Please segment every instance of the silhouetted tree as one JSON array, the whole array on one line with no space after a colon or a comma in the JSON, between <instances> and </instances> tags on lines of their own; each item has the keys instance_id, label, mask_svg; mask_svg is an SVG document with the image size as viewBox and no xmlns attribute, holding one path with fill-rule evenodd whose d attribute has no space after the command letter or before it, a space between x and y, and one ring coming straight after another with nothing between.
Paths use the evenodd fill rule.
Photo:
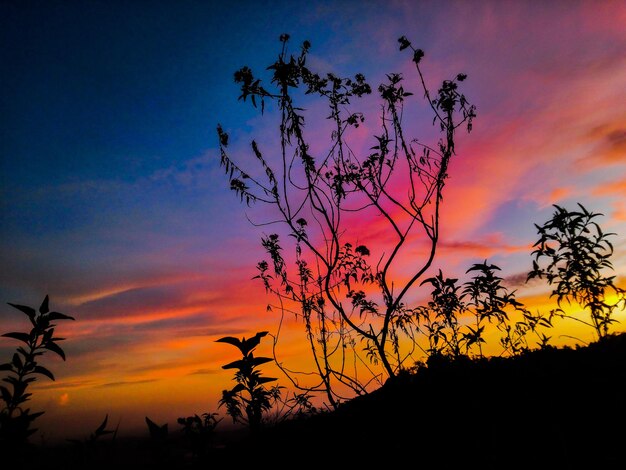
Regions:
<instances>
[{"instance_id":1,"label":"silhouetted tree","mask_svg":"<svg viewBox=\"0 0 626 470\"><path fill-rule=\"evenodd\" d=\"M615 276L608 276L603 273L608 269L613 269L610 258L613 253L613 246L608 238L615 233L604 233L595 219L603 214L589 211L579 202L579 210L569 210L558 205L552 205L555 209L551 218L542 225L535 224L540 238L535 244L536 249L532 253L534 257L532 270L528 275L528 279L536 278L545 279L553 289L550 296L556 296L559 308L564 300L569 303L575 302L590 312L591 324L600 340L609 334L609 326L616 321L613 317L615 310L626 305L626 291L615 284ZM615 294L615 302L610 301L610 294Z\"/></svg>"},{"instance_id":2,"label":"silhouetted tree","mask_svg":"<svg viewBox=\"0 0 626 470\"><path fill-rule=\"evenodd\" d=\"M382 101L378 133L370 135L371 149L357 150L350 133L365 123L365 115L348 109L353 101L370 94L372 90L362 73L350 78L342 78L333 73L319 74L309 69L306 58L311 44L305 40L298 55L288 54L289 35L279 37L282 47L277 60L270 66L272 90L266 89L248 66L241 68L233 77L241 86L240 100L249 100L264 112L268 100L277 103L280 117L276 147L266 154L254 140L251 144L252 158L244 167L228 155L229 136L220 125L217 130L220 144L221 162L229 178L230 186L245 204L261 203L274 207L274 215L259 224L276 223L292 241L293 252L287 255L283 251L283 240L278 232L263 236L262 243L270 258L258 263L258 276L268 292L276 294L281 312L291 311L302 321L320 384L303 388L324 391L331 405L336 406L339 398L334 385L339 382L358 394L366 392L369 384L397 374L413 350L416 316L406 303L408 293L429 268L434 259L439 238L439 216L450 160L456 154L455 133L462 125L470 132L475 109L459 91L459 83L467 79L464 73L444 82L433 97L428 89L420 66L425 52L414 48L406 37L399 38L400 50L410 49L419 85L442 137L433 146L406 135L403 119L405 102L413 94L405 89L404 76L391 72L377 90ZM305 121L306 112L297 102L312 97L323 100L329 108L322 121L330 124L328 143L325 150L318 150L319 140L312 142L307 135ZM378 253L375 263L370 263L370 249L359 241L365 237L359 226L372 228L380 220L391 243ZM423 239L428 243L422 259L413 258L413 273L399 275L393 270L404 255L421 246ZM297 388L302 386L296 375L278 362ZM369 377L359 376L356 365L363 365L371 372Z\"/></svg>"}]
</instances>

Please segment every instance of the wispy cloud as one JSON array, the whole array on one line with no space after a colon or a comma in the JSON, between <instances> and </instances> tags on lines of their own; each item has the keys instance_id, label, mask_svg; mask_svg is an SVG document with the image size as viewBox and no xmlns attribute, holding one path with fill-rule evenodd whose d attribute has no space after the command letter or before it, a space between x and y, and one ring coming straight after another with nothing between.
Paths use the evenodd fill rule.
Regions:
<instances>
[{"instance_id":1,"label":"wispy cloud","mask_svg":"<svg viewBox=\"0 0 626 470\"><path fill-rule=\"evenodd\" d=\"M101 385L99 385L100 388L104 388L117 387L130 385L141 384L156 382L158 380L154 379L148 379L146 380L123 381L105 383Z\"/></svg>"}]
</instances>

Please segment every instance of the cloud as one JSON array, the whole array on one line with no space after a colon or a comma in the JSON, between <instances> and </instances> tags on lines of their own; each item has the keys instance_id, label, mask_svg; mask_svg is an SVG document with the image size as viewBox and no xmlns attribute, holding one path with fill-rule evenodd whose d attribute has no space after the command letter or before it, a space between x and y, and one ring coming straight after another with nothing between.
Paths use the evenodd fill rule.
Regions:
<instances>
[{"instance_id":1,"label":"cloud","mask_svg":"<svg viewBox=\"0 0 626 470\"><path fill-rule=\"evenodd\" d=\"M73 381L59 380L57 377L57 381L53 382L43 383L45 382L37 382L33 384L33 388L36 389L46 390L63 389L82 388L94 385L96 381L92 380L83 380Z\"/></svg>"},{"instance_id":2,"label":"cloud","mask_svg":"<svg viewBox=\"0 0 626 470\"><path fill-rule=\"evenodd\" d=\"M105 383L98 386L100 388L104 388L117 387L138 384L142 384L155 382L158 380L154 379L147 379L143 380L123 381Z\"/></svg>"},{"instance_id":3,"label":"cloud","mask_svg":"<svg viewBox=\"0 0 626 470\"><path fill-rule=\"evenodd\" d=\"M442 240L438 246L441 251L448 256L452 254L475 258L489 258L497 254L508 253L527 252L531 245L514 245L508 244L501 233L485 234L481 239L476 241L472 240L459 241L449 240Z\"/></svg>"},{"instance_id":4,"label":"cloud","mask_svg":"<svg viewBox=\"0 0 626 470\"><path fill-rule=\"evenodd\" d=\"M598 185L593 189L594 194L604 196L608 195L613 196L622 197L626 196L626 178L618 180L612 182L604 183Z\"/></svg>"},{"instance_id":5,"label":"cloud","mask_svg":"<svg viewBox=\"0 0 626 470\"><path fill-rule=\"evenodd\" d=\"M198 369L196 370L191 372L187 375L213 375L218 373L222 372L217 370L211 369Z\"/></svg>"},{"instance_id":6,"label":"cloud","mask_svg":"<svg viewBox=\"0 0 626 470\"><path fill-rule=\"evenodd\" d=\"M591 146L590 154L584 161L589 164L589 160L596 165L609 164L626 164L626 128L624 121L626 121L626 117L620 122L605 123L592 128L581 140L588 142Z\"/></svg>"}]
</instances>

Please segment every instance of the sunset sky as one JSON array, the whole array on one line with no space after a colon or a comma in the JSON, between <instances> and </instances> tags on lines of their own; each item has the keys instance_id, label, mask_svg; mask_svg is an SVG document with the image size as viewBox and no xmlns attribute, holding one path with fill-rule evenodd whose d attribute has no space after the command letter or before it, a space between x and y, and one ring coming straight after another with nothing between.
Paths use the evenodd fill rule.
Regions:
<instances>
[{"instance_id":1,"label":"sunset sky","mask_svg":"<svg viewBox=\"0 0 626 470\"><path fill-rule=\"evenodd\" d=\"M230 134L235 153L254 139L266 141L277 132L273 105L263 115L241 100L232 73L245 64L260 74L278 56L280 34L289 33L294 54L303 40L311 41L310 68L347 77L361 71L375 89L388 72L403 72L406 88L416 92L406 107L425 107L409 54L399 52L397 39L403 34L426 53L422 65L428 87L436 91L441 80L466 72L463 91L478 110L472 134L460 136L445 190L440 246L433 268L463 279L470 264L487 259L500 266L511 287L534 308L548 303L547 292L520 282L532 266L530 250L537 237L534 224L548 220L555 204L575 209L577 202L605 216L598 220L606 231L615 232L613 261L619 285L626 285L626 3L622 1L127 1L38 2L5 0L0 3L0 277L0 333L27 328L26 318L6 302L38 307L48 293L52 308L77 318L75 322L58 322L68 360L46 359L58 380L39 379L31 407L47 411L38 424L48 437L85 438L107 415L121 430L142 429L145 415L176 428L176 417L216 411L222 389L232 386L231 373L220 366L237 358L237 350L214 340L226 335L250 337L260 330L276 331L278 315L264 311L270 300L254 277L256 264L264 255L259 239L269 229L253 227L247 219L255 210L239 203L220 167L216 127L219 122ZM286 333L280 352L285 360L297 363L305 350L299 329ZM407 124L416 135L437 136L427 111L416 116L426 118ZM591 329L560 329L555 341L566 344L568 335L591 341ZM15 340L0 340L0 363L10 359ZM626 331L626 316L621 312L615 331ZM317 122L307 122L311 135L321 134ZM271 355L269 340L259 348L259 354ZM374 145L364 133L363 148Z\"/></svg>"}]
</instances>

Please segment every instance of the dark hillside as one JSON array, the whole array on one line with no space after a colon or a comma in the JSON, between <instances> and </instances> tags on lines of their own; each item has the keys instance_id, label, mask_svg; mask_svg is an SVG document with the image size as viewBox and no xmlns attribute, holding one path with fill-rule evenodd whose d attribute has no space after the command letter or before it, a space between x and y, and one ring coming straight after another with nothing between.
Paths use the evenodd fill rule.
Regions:
<instances>
[{"instance_id":1,"label":"dark hillside","mask_svg":"<svg viewBox=\"0 0 626 470\"><path fill-rule=\"evenodd\" d=\"M537 350L518 357L450 362L443 360L431 363L414 374L402 375L371 394L346 402L338 410L280 424L267 429L255 439L242 437L210 450L202 459L194 458L184 449L172 425L168 442L152 443L147 440L134 442L104 442L80 455L73 449L31 449L19 468L73 469L158 468L240 468L253 467L286 468L305 466L309 468L460 468L503 469L517 468L592 469L623 469L626 423L626 332L584 347Z\"/></svg>"},{"instance_id":2,"label":"dark hillside","mask_svg":"<svg viewBox=\"0 0 626 470\"><path fill-rule=\"evenodd\" d=\"M269 460L299 462L312 459L324 466L332 462L358 465L366 468L385 463L410 464L415 468L604 468L625 468L623 448L626 436L626 334L619 334L585 347L537 350L520 357L490 359L432 364L415 374L401 376L370 395L357 398L343 405L338 411L299 421L288 422L270 431L256 444L253 452L238 448L237 455L263 456Z\"/></svg>"}]
</instances>

